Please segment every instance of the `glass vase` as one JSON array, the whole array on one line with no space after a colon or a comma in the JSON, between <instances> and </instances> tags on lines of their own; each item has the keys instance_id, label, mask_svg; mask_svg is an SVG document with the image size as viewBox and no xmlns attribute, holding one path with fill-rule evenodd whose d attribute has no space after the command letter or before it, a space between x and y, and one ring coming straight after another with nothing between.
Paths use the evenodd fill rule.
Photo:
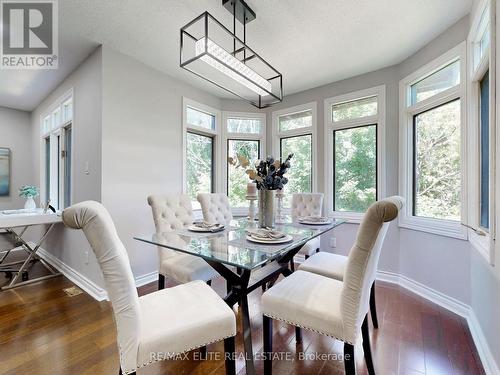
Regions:
<instances>
[{"instance_id":1,"label":"glass vase","mask_svg":"<svg viewBox=\"0 0 500 375\"><path fill-rule=\"evenodd\" d=\"M258 190L259 208L259 226L262 228L273 228L275 223L274 220L274 200L275 190Z\"/></svg>"}]
</instances>

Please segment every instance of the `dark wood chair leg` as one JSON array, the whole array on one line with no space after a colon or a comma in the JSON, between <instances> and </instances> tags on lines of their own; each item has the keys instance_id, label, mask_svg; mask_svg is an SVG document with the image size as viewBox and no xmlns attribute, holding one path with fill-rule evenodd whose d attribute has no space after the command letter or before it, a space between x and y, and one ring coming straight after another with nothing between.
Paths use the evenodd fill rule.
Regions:
<instances>
[{"instance_id":1,"label":"dark wood chair leg","mask_svg":"<svg viewBox=\"0 0 500 375\"><path fill-rule=\"evenodd\" d=\"M316 253L319 253L320 252L320 248L317 248L316 251Z\"/></svg>"},{"instance_id":2,"label":"dark wood chair leg","mask_svg":"<svg viewBox=\"0 0 500 375\"><path fill-rule=\"evenodd\" d=\"M229 337L224 340L225 361L225 365L226 375L236 375L235 349L235 337Z\"/></svg>"},{"instance_id":3,"label":"dark wood chair leg","mask_svg":"<svg viewBox=\"0 0 500 375\"><path fill-rule=\"evenodd\" d=\"M199 349L200 354L200 358L201 360L205 360L207 357L207 347L205 346L201 347Z\"/></svg>"},{"instance_id":4,"label":"dark wood chair leg","mask_svg":"<svg viewBox=\"0 0 500 375\"><path fill-rule=\"evenodd\" d=\"M368 324L368 318L366 315L362 325L362 332L363 342L362 342L364 354L365 359L369 375L375 375L375 372L371 353L371 349L369 333Z\"/></svg>"},{"instance_id":5,"label":"dark wood chair leg","mask_svg":"<svg viewBox=\"0 0 500 375\"><path fill-rule=\"evenodd\" d=\"M305 257L306 261L309 257L309 255L306 254Z\"/></svg>"},{"instance_id":6,"label":"dark wood chair leg","mask_svg":"<svg viewBox=\"0 0 500 375\"><path fill-rule=\"evenodd\" d=\"M375 329L378 329L378 321L376 307L375 288L375 282L372 283L370 294L370 310L372 322Z\"/></svg>"},{"instance_id":7,"label":"dark wood chair leg","mask_svg":"<svg viewBox=\"0 0 500 375\"><path fill-rule=\"evenodd\" d=\"M265 356L264 359L264 375L272 375L272 342L273 328L272 323L273 325L272 319L266 316L263 316L263 351Z\"/></svg>"},{"instance_id":8,"label":"dark wood chair leg","mask_svg":"<svg viewBox=\"0 0 500 375\"><path fill-rule=\"evenodd\" d=\"M355 365L354 350L354 346L350 344L346 343L344 343L344 358L345 374L348 375L355 375Z\"/></svg>"},{"instance_id":9,"label":"dark wood chair leg","mask_svg":"<svg viewBox=\"0 0 500 375\"><path fill-rule=\"evenodd\" d=\"M206 284L209 286L211 286L212 280L208 280L207 282L206 280Z\"/></svg>"},{"instance_id":10,"label":"dark wood chair leg","mask_svg":"<svg viewBox=\"0 0 500 375\"><path fill-rule=\"evenodd\" d=\"M165 288L165 276L161 274L159 274L158 281L158 290L161 290Z\"/></svg>"},{"instance_id":11,"label":"dark wood chair leg","mask_svg":"<svg viewBox=\"0 0 500 375\"><path fill-rule=\"evenodd\" d=\"M290 260L290 269L293 273L295 271L294 260L292 260L294 259Z\"/></svg>"},{"instance_id":12,"label":"dark wood chair leg","mask_svg":"<svg viewBox=\"0 0 500 375\"><path fill-rule=\"evenodd\" d=\"M296 342L297 344L301 344L302 342L302 332L301 328L296 326L295 328Z\"/></svg>"}]
</instances>

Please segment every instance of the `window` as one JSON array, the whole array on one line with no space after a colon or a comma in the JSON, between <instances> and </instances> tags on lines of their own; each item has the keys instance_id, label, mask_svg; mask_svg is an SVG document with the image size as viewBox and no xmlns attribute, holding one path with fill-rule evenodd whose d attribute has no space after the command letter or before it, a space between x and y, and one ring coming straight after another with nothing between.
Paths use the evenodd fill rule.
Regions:
<instances>
[{"instance_id":1,"label":"window","mask_svg":"<svg viewBox=\"0 0 500 375\"><path fill-rule=\"evenodd\" d=\"M482 0L472 16L471 28L468 38L469 57L468 96L467 153L468 174L467 179L468 198L467 214L468 236L469 240L476 250L494 266L494 247L495 227L494 223L495 191L495 179L490 178L494 173L496 167L495 152L496 148L495 133L495 98L493 94L496 86L491 81L494 76L490 74L495 62L490 60L490 45L495 43L490 40L495 34L491 32L493 16L490 1Z\"/></svg>"},{"instance_id":2,"label":"window","mask_svg":"<svg viewBox=\"0 0 500 375\"><path fill-rule=\"evenodd\" d=\"M486 73L479 83L480 96L480 137L479 141L480 145L480 182L480 226L485 229L489 228L489 158L489 72Z\"/></svg>"},{"instance_id":3,"label":"window","mask_svg":"<svg viewBox=\"0 0 500 375\"><path fill-rule=\"evenodd\" d=\"M46 115L42 116L41 127L42 148L44 153L42 160L43 179L42 184L42 198L45 203L50 200L50 204L57 209L62 209L71 205L72 177L72 151L73 103L72 90L61 99L53 105Z\"/></svg>"},{"instance_id":4,"label":"window","mask_svg":"<svg viewBox=\"0 0 500 375\"><path fill-rule=\"evenodd\" d=\"M328 210L335 216L348 218L354 221L359 221L370 205L382 195L384 158L382 152L383 148L385 123L385 85L330 98L325 100L325 119L329 119L325 125L325 187Z\"/></svg>"},{"instance_id":5,"label":"window","mask_svg":"<svg viewBox=\"0 0 500 375\"><path fill-rule=\"evenodd\" d=\"M285 158L290 154L294 154L291 165L286 177L290 180L284 189L284 207L289 208L291 204L291 198L293 193L309 192L314 192L316 188L315 183L315 165L316 161L312 154L315 149L316 139L315 131L316 127L316 102L279 111L273 112L273 132L274 136L273 153L275 157Z\"/></svg>"},{"instance_id":6,"label":"window","mask_svg":"<svg viewBox=\"0 0 500 375\"><path fill-rule=\"evenodd\" d=\"M223 122L225 125L224 140L225 144L225 155L223 155L223 162L227 165L223 179L226 183L226 191L234 214L247 215L248 202L246 199L246 191L247 185L250 181L245 168L239 167L237 168L227 162L228 157L236 158L238 155L246 157L252 165L257 160L265 157L265 114L255 113L227 112L223 112Z\"/></svg>"},{"instance_id":7,"label":"window","mask_svg":"<svg viewBox=\"0 0 500 375\"><path fill-rule=\"evenodd\" d=\"M185 156L183 159L183 184L185 193L189 195L192 200L193 208L198 209L200 208L197 198L198 193L208 193L220 191L219 187L220 179L218 173L219 173L220 147L219 143L221 138L219 134L220 112L203 104L193 101L187 98L183 98L183 147Z\"/></svg>"},{"instance_id":8,"label":"window","mask_svg":"<svg viewBox=\"0 0 500 375\"><path fill-rule=\"evenodd\" d=\"M377 195L377 124L352 128L335 130L333 132L334 142L334 211L338 211L357 212L361 213L365 212L372 203L376 201Z\"/></svg>"},{"instance_id":9,"label":"window","mask_svg":"<svg viewBox=\"0 0 500 375\"><path fill-rule=\"evenodd\" d=\"M432 218L460 221L461 206L460 202L461 196L461 163L460 148L461 144L460 133L460 100L456 100L415 115L413 132L414 142L414 161L413 165L414 179L413 215Z\"/></svg>"},{"instance_id":10,"label":"window","mask_svg":"<svg viewBox=\"0 0 500 375\"><path fill-rule=\"evenodd\" d=\"M464 210L465 190L463 183L463 124L465 96L464 71L465 44L456 47L402 80L400 84L400 132L402 143L400 147L400 194L406 198L406 204L399 218L400 226L458 238L466 239L466 232L461 224Z\"/></svg>"}]
</instances>

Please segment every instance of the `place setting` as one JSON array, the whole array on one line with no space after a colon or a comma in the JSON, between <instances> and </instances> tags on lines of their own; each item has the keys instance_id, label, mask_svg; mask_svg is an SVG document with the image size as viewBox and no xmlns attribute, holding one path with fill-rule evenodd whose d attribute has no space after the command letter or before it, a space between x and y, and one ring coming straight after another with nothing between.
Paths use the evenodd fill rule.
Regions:
<instances>
[{"instance_id":1,"label":"place setting","mask_svg":"<svg viewBox=\"0 0 500 375\"><path fill-rule=\"evenodd\" d=\"M204 221L196 221L187 227L187 230L191 232L206 233L215 233L223 231L226 228L225 225L218 223L211 223Z\"/></svg>"},{"instance_id":2,"label":"place setting","mask_svg":"<svg viewBox=\"0 0 500 375\"><path fill-rule=\"evenodd\" d=\"M293 236L277 230L270 228L260 228L256 229L246 229L246 239L251 242L262 244L282 244L290 242L293 240Z\"/></svg>"},{"instance_id":3,"label":"place setting","mask_svg":"<svg viewBox=\"0 0 500 375\"><path fill-rule=\"evenodd\" d=\"M332 218L325 216L314 216L308 215L310 216L306 216L298 217L297 221L301 224L312 225L327 225L332 224L333 220Z\"/></svg>"}]
</instances>

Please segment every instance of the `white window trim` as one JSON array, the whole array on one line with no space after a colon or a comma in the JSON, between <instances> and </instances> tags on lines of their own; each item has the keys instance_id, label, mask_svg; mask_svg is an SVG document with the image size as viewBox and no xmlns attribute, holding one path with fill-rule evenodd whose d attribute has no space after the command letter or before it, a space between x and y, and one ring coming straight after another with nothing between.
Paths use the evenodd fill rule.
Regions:
<instances>
[{"instance_id":1,"label":"white window trim","mask_svg":"<svg viewBox=\"0 0 500 375\"><path fill-rule=\"evenodd\" d=\"M382 85L354 92L325 99L324 104L324 111L325 135L324 139L325 181L325 206L328 213L334 217L345 218L351 222L360 223L364 213L338 211L333 211L333 201L334 197L333 186L333 131L337 130L377 124L377 189L378 199L384 198L386 194L385 190L386 170L385 149L386 135L385 131L386 115L386 86ZM377 96L377 115L370 116L333 122L332 119L331 110L333 105L373 96Z\"/></svg>"},{"instance_id":2,"label":"white window trim","mask_svg":"<svg viewBox=\"0 0 500 375\"><path fill-rule=\"evenodd\" d=\"M223 167L221 161L221 152L222 147L221 142L221 132L222 116L221 111L204 104L195 101L186 97L182 97L182 145L183 154L182 177L182 190L185 195L187 192L187 185L186 178L187 174L186 169L187 156L186 158L187 144L187 132L191 131L197 134L208 136L214 138L214 147L215 151L213 156L214 162L214 167L213 178L216 180L213 182L214 192L218 193L223 191L222 186L222 176L221 178ZM205 128L190 124L187 121L187 106L215 116L215 130ZM192 201L193 209L197 210L201 209L198 200Z\"/></svg>"},{"instance_id":3,"label":"white window trim","mask_svg":"<svg viewBox=\"0 0 500 375\"><path fill-rule=\"evenodd\" d=\"M64 163L60 163L58 172L59 174L59 185L54 177L51 182L50 190L52 193L50 198L46 189L46 169L47 168L45 154L45 140L50 137L50 159L51 163L50 167L51 173L56 173L59 156L55 147L57 136L60 136L62 149L66 149L65 140L65 132L67 127L71 126L72 130L71 137L72 150L74 150L75 106L74 90L71 88L50 105L45 111L41 113L39 121L40 125L40 204L45 204L49 198L51 200L51 205L60 210L64 205L65 175ZM62 117L63 107L69 100L72 100L72 118L56 125L52 124L52 115L58 108ZM74 157L71 157L71 163L70 168L72 172L70 178L70 183L71 187L70 194L70 205L73 201L74 192ZM50 115L50 129L44 132L44 119ZM57 191L61 192L60 196L54 193Z\"/></svg>"},{"instance_id":4,"label":"white window trim","mask_svg":"<svg viewBox=\"0 0 500 375\"><path fill-rule=\"evenodd\" d=\"M466 199L467 195L466 176L466 126L467 122L466 111L466 43L463 42L442 55L401 80L399 86L399 110L400 114L399 137L400 154L399 167L399 193L405 198L406 203L399 217L399 226L405 228L466 240L467 236L467 229L460 224L467 218L467 208ZM414 115L443 104L457 98L461 99L461 213L461 222L412 216L412 189L413 169L412 154L413 144L412 124ZM439 70L457 59L460 59L461 80L459 85L437 94L430 98L421 101L414 105L410 105L410 86L425 77Z\"/></svg>"},{"instance_id":5,"label":"white window trim","mask_svg":"<svg viewBox=\"0 0 500 375\"><path fill-rule=\"evenodd\" d=\"M229 196L229 193L227 189L227 184L228 178L227 169L228 165L227 160L228 156L227 151L227 143L229 139L234 140L247 140L260 141L259 158L262 159L266 156L266 113L238 112L223 111L222 114L222 163L224 166L222 169L223 192ZM227 122L229 118L240 118L259 119L261 122L261 129L260 133L235 133L227 131ZM248 214L248 207L232 207L233 216L244 216ZM251 182L249 178L248 182Z\"/></svg>"},{"instance_id":6,"label":"white window trim","mask_svg":"<svg viewBox=\"0 0 500 375\"><path fill-rule=\"evenodd\" d=\"M280 153L280 138L312 134L312 183L311 192L318 192L318 161L319 155L317 145L317 101L307 103L272 112L272 152L273 156L278 157ZM279 117L285 115L308 111L312 111L312 126L286 131L279 131ZM292 160L292 169L293 167L293 158Z\"/></svg>"},{"instance_id":7,"label":"white window trim","mask_svg":"<svg viewBox=\"0 0 500 375\"><path fill-rule=\"evenodd\" d=\"M489 92L489 162L490 170L489 193L489 229L484 236L477 234L475 230L468 229L469 241L473 246L491 265L495 264L494 240L496 227L495 218L495 168L496 142L495 121L496 115L495 106L496 102L495 69L491 68L495 66L495 45L496 35L494 26L494 2L482 0L475 12L470 32L467 39L468 52L468 96L467 105L468 109L467 144L467 165L469 172L467 180L468 192L468 212L467 223L470 227L481 230L479 218L480 203L479 184L480 178L478 166L480 162L479 135L480 118L479 97L479 82L488 70L490 83ZM475 64L478 53L478 44L485 31L486 27L489 27L490 37L490 43L479 63ZM489 8L489 19L487 23L482 20L482 15Z\"/></svg>"}]
</instances>

